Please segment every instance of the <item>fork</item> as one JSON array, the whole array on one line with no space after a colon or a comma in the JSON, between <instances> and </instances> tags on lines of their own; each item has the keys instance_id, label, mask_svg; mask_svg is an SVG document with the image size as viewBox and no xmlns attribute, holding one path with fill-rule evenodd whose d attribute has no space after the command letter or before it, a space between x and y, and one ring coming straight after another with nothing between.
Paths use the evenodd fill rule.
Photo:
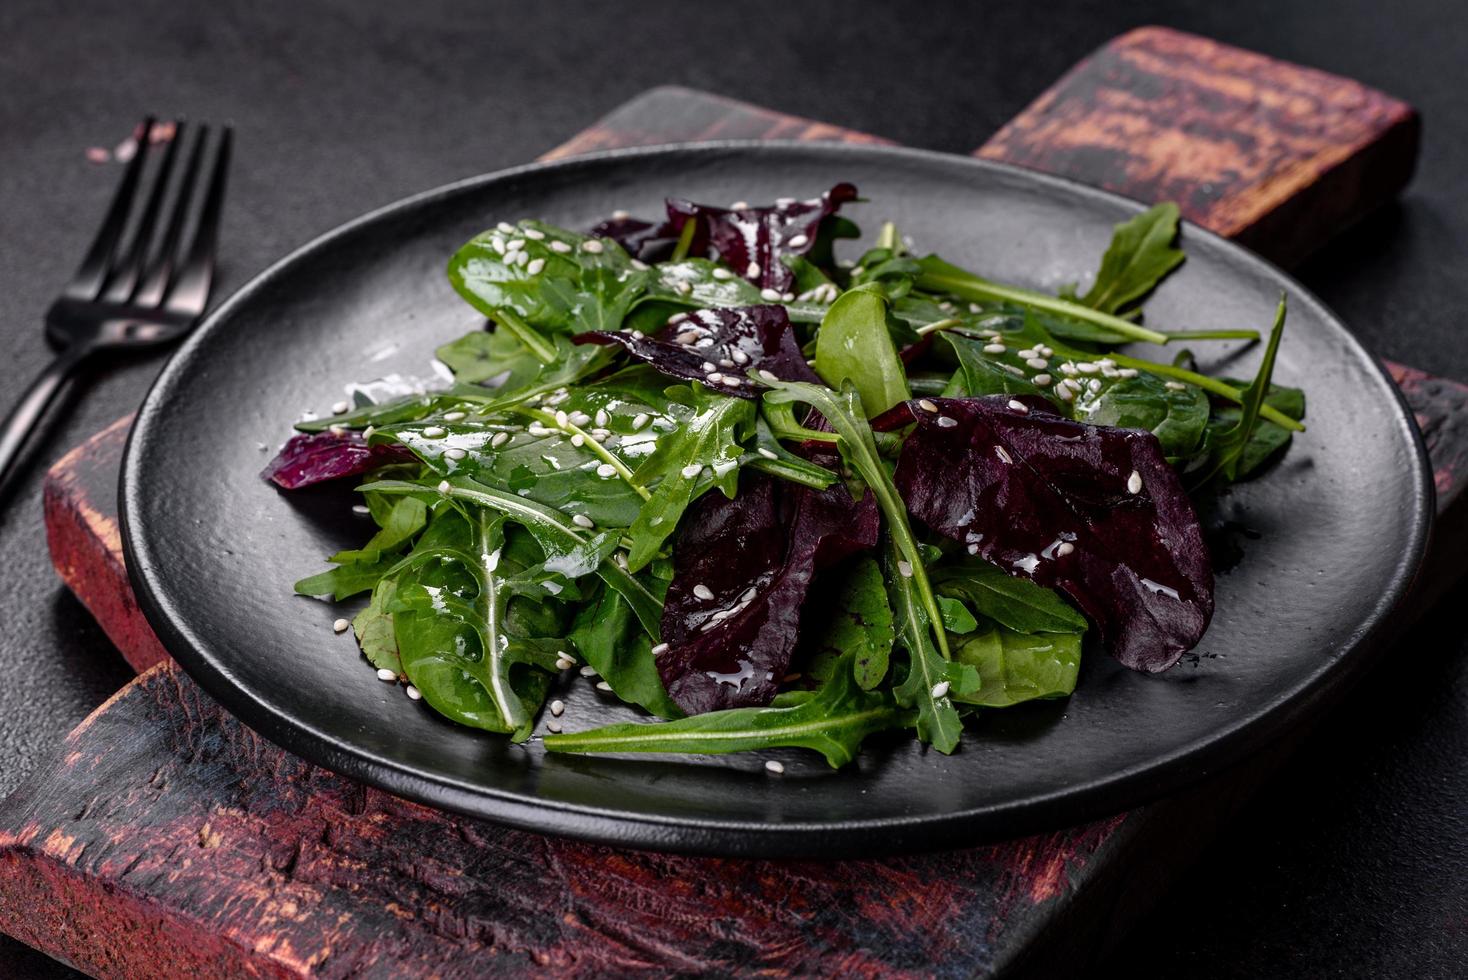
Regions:
<instances>
[{"instance_id":1,"label":"fork","mask_svg":"<svg viewBox=\"0 0 1468 980\"><path fill-rule=\"evenodd\" d=\"M11 481L22 446L68 378L85 362L103 351L144 348L171 342L193 329L205 311L215 269L215 254L233 131L226 126L217 140L204 197L187 246L182 245L191 202L201 172L210 129L199 125L181 178L170 191L170 180L186 128L180 121L166 146L126 247L120 247L142 182L145 158L150 155L155 118L149 116L136 131L137 150L130 159L103 222L79 268L45 315L46 339L59 352L50 365L36 378L0 426L0 487ZM161 235L156 233L164 210L170 211Z\"/></svg>"}]
</instances>

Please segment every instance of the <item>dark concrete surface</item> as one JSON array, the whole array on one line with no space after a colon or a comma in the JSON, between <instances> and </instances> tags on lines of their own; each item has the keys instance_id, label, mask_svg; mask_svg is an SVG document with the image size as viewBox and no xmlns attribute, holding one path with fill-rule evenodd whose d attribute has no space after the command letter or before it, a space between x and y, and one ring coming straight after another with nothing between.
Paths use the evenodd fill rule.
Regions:
<instances>
[{"instance_id":1,"label":"dark concrete surface","mask_svg":"<svg viewBox=\"0 0 1468 980\"><path fill-rule=\"evenodd\" d=\"M8 402L48 358L38 319L83 249L112 189L116 169L88 162L86 147L115 145L144 111L235 124L239 137L222 254L221 295L297 244L369 208L459 177L526 161L650 85L678 82L935 149L968 151L1083 55L1118 32L1145 23L1163 23L1361 79L1416 104L1426 120L1422 168L1400 205L1372 219L1309 264L1302 275L1377 353L1450 377L1468 379L1463 322L1468 313L1468 99L1468 8L1459 0L1117 3L1070 0L952 4L586 2L541 4L402 2L4 2L0 12L0 402ZM1458 610L1468 593L1458 591L1402 643L1396 655L1336 714L1119 953L1113 967L1141 977L1456 976L1468 961L1468 647ZM136 405L162 361L156 357L103 366L85 381L73 413L50 429L0 516L0 754L0 794L10 791L45 752L130 675L94 624L54 577L45 553L38 492L45 466L75 443ZM69 976L71 971L0 937L0 976Z\"/></svg>"}]
</instances>

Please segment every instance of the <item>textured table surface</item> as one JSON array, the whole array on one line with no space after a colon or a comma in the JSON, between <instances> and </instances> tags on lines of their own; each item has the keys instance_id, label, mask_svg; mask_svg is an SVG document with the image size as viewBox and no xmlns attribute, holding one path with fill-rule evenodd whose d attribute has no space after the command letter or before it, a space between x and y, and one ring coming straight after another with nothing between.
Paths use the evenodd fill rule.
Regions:
<instances>
[{"instance_id":1,"label":"textured table surface","mask_svg":"<svg viewBox=\"0 0 1468 980\"><path fill-rule=\"evenodd\" d=\"M658 82L684 82L927 147L964 151L998 126L1081 55L1123 28L1157 20L1363 79L1421 107L1428 132L1418 179L1402 203L1309 264L1303 275L1379 353L1453 377L1468 378L1468 352L1458 339L1468 289L1461 277L1468 237L1468 203L1457 196L1468 117L1456 88L1468 14L1449 4L1398 4L1385 22L1369 2L1342 4L1318 18L1309 4L1267 5L1269 16L1239 16L1239 5L1128 6L1126 12L1062 3L1029 14L1018 4L972 13L811 6L798 13L747 5L718 12L644 4L626 48L608 46L611 12L590 4L555 13L519 8L473 17L457 6L359 4L265 9L220 3L209 15L145 3L67 12L12 2L0 10L0 215L0 324L12 355L0 369L0 392L39 368L44 354L35 319L59 281L53 260L78 254L110 188L111 175L86 161L85 147L112 145L142 109L235 121L243 137L228 226L226 290L310 235L371 206L436 183L528 159L635 92ZM1419 975L1444 974L1468 952L1463 749L1468 741L1468 671L1452 602L1402 643L1399 653L1309 745L1298 764L1277 780L1122 956L1149 973L1201 976L1354 974L1391 965ZM81 410L55 431L0 524L0 655L12 670L0 694L0 744L11 764L0 775L0 793L10 790L41 752L128 677L100 634L49 573L35 492L44 462L134 405L159 362L110 366L89 389ZM4 949L0 972L26 976L48 968L20 950ZM894 66L876 94L872 64Z\"/></svg>"}]
</instances>

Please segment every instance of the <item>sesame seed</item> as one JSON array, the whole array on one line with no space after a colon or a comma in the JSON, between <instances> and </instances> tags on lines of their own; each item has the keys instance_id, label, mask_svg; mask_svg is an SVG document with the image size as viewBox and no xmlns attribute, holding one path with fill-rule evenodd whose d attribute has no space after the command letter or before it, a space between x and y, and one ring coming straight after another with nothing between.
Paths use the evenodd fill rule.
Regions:
<instances>
[{"instance_id":1,"label":"sesame seed","mask_svg":"<svg viewBox=\"0 0 1468 980\"><path fill-rule=\"evenodd\" d=\"M581 245L581 249L589 253L596 254L603 252L604 245L599 240L593 239L585 240Z\"/></svg>"},{"instance_id":2,"label":"sesame seed","mask_svg":"<svg viewBox=\"0 0 1468 980\"><path fill-rule=\"evenodd\" d=\"M1075 396L1075 391L1069 387L1062 384L1056 387L1055 392L1060 399L1068 402L1073 400Z\"/></svg>"},{"instance_id":3,"label":"sesame seed","mask_svg":"<svg viewBox=\"0 0 1468 980\"><path fill-rule=\"evenodd\" d=\"M939 409L934 402L925 398L918 401L919 407L925 411L936 413Z\"/></svg>"},{"instance_id":4,"label":"sesame seed","mask_svg":"<svg viewBox=\"0 0 1468 980\"><path fill-rule=\"evenodd\" d=\"M564 241L554 240L549 243L549 247L555 252L564 254L572 250L570 245Z\"/></svg>"},{"instance_id":5,"label":"sesame seed","mask_svg":"<svg viewBox=\"0 0 1468 980\"><path fill-rule=\"evenodd\" d=\"M982 349L984 353L1001 354L1005 352L1007 348L1003 343L992 343L985 345Z\"/></svg>"},{"instance_id":6,"label":"sesame seed","mask_svg":"<svg viewBox=\"0 0 1468 980\"><path fill-rule=\"evenodd\" d=\"M793 292L785 292L780 295L781 301L788 303L794 301L795 295Z\"/></svg>"},{"instance_id":7,"label":"sesame seed","mask_svg":"<svg viewBox=\"0 0 1468 980\"><path fill-rule=\"evenodd\" d=\"M1065 556L1071 554L1074 550L1074 545L1069 542L1063 542L1056 547L1055 552L1056 556Z\"/></svg>"},{"instance_id":8,"label":"sesame seed","mask_svg":"<svg viewBox=\"0 0 1468 980\"><path fill-rule=\"evenodd\" d=\"M458 411L446 413L443 417L444 420L450 422L455 422L463 420L466 416L466 412Z\"/></svg>"},{"instance_id":9,"label":"sesame seed","mask_svg":"<svg viewBox=\"0 0 1468 980\"><path fill-rule=\"evenodd\" d=\"M617 475L616 467L608 463L603 463L596 468L596 474L603 479L611 478Z\"/></svg>"},{"instance_id":10,"label":"sesame seed","mask_svg":"<svg viewBox=\"0 0 1468 980\"><path fill-rule=\"evenodd\" d=\"M438 438L446 435L446 430L439 426L427 426L422 431L423 436L427 438Z\"/></svg>"},{"instance_id":11,"label":"sesame seed","mask_svg":"<svg viewBox=\"0 0 1468 980\"><path fill-rule=\"evenodd\" d=\"M1087 388L1090 392L1095 393L1099 392L1102 386L1100 379L1092 378L1087 384Z\"/></svg>"},{"instance_id":12,"label":"sesame seed","mask_svg":"<svg viewBox=\"0 0 1468 980\"><path fill-rule=\"evenodd\" d=\"M582 428L592 421L592 417L584 412L578 410L571 413L568 417L571 424Z\"/></svg>"},{"instance_id":13,"label":"sesame seed","mask_svg":"<svg viewBox=\"0 0 1468 980\"><path fill-rule=\"evenodd\" d=\"M721 380L724 385L728 387L739 387L743 382L738 377L728 376L724 376Z\"/></svg>"},{"instance_id":14,"label":"sesame seed","mask_svg":"<svg viewBox=\"0 0 1468 980\"><path fill-rule=\"evenodd\" d=\"M594 418L595 424L599 427L605 427L609 421L609 416L605 409L598 409Z\"/></svg>"},{"instance_id":15,"label":"sesame seed","mask_svg":"<svg viewBox=\"0 0 1468 980\"><path fill-rule=\"evenodd\" d=\"M651 654L656 657L665 654L670 649L670 645L665 642L654 645L651 649Z\"/></svg>"},{"instance_id":16,"label":"sesame seed","mask_svg":"<svg viewBox=\"0 0 1468 980\"><path fill-rule=\"evenodd\" d=\"M531 275L538 275L543 271L545 264L545 258L536 258L529 261L526 267L526 272Z\"/></svg>"},{"instance_id":17,"label":"sesame seed","mask_svg":"<svg viewBox=\"0 0 1468 980\"><path fill-rule=\"evenodd\" d=\"M786 244L791 247L798 248L805 246L809 241L808 235L803 234L797 234L789 239Z\"/></svg>"},{"instance_id":18,"label":"sesame seed","mask_svg":"<svg viewBox=\"0 0 1468 980\"><path fill-rule=\"evenodd\" d=\"M733 202L730 206L730 210L740 210L749 209L749 204L745 201L741 200Z\"/></svg>"},{"instance_id":19,"label":"sesame seed","mask_svg":"<svg viewBox=\"0 0 1468 980\"><path fill-rule=\"evenodd\" d=\"M1007 464L1012 464L1012 458L1002 446L996 446L995 449L996 456L1003 462Z\"/></svg>"},{"instance_id":20,"label":"sesame seed","mask_svg":"<svg viewBox=\"0 0 1468 980\"><path fill-rule=\"evenodd\" d=\"M557 699L552 701L549 707L552 715L558 717L564 713L565 707L565 703L561 700Z\"/></svg>"},{"instance_id":21,"label":"sesame seed","mask_svg":"<svg viewBox=\"0 0 1468 980\"><path fill-rule=\"evenodd\" d=\"M768 370L762 368L756 373L765 381L773 383L778 381L778 377Z\"/></svg>"},{"instance_id":22,"label":"sesame seed","mask_svg":"<svg viewBox=\"0 0 1468 980\"><path fill-rule=\"evenodd\" d=\"M751 278L759 276L761 272L761 266L756 262L752 261L747 265L745 276Z\"/></svg>"},{"instance_id":23,"label":"sesame seed","mask_svg":"<svg viewBox=\"0 0 1468 980\"><path fill-rule=\"evenodd\" d=\"M781 296L780 292L772 288L765 287L760 291L760 297L768 302L776 302L780 300Z\"/></svg>"},{"instance_id":24,"label":"sesame seed","mask_svg":"<svg viewBox=\"0 0 1468 980\"><path fill-rule=\"evenodd\" d=\"M582 433L575 433L572 437L570 441L573 446L579 448L583 446L585 442L585 437Z\"/></svg>"},{"instance_id":25,"label":"sesame seed","mask_svg":"<svg viewBox=\"0 0 1468 980\"><path fill-rule=\"evenodd\" d=\"M455 447L445 450L444 457L453 460L459 460L463 459L467 456L467 452L463 449Z\"/></svg>"},{"instance_id":26,"label":"sesame seed","mask_svg":"<svg viewBox=\"0 0 1468 980\"><path fill-rule=\"evenodd\" d=\"M1026 362L1028 366L1034 369L1043 369L1048 366L1048 361L1044 358L1036 356L1028 358Z\"/></svg>"},{"instance_id":27,"label":"sesame seed","mask_svg":"<svg viewBox=\"0 0 1468 980\"><path fill-rule=\"evenodd\" d=\"M679 312L669 317L667 321L668 325L674 325L682 322L690 316L687 312Z\"/></svg>"},{"instance_id":28,"label":"sesame seed","mask_svg":"<svg viewBox=\"0 0 1468 980\"><path fill-rule=\"evenodd\" d=\"M1007 407L1014 411L1024 414L1029 414L1029 408L1023 403L1016 400L1011 400L1007 403Z\"/></svg>"},{"instance_id":29,"label":"sesame seed","mask_svg":"<svg viewBox=\"0 0 1468 980\"><path fill-rule=\"evenodd\" d=\"M700 583L695 585L692 591L696 597L706 601L714 599L714 593L705 585Z\"/></svg>"},{"instance_id":30,"label":"sesame seed","mask_svg":"<svg viewBox=\"0 0 1468 980\"><path fill-rule=\"evenodd\" d=\"M579 672L580 676L588 678L596 676L597 672L595 668L589 665L581 667Z\"/></svg>"},{"instance_id":31,"label":"sesame seed","mask_svg":"<svg viewBox=\"0 0 1468 980\"><path fill-rule=\"evenodd\" d=\"M732 360L737 364L746 364L749 360L749 355L742 350L736 350L731 353Z\"/></svg>"},{"instance_id":32,"label":"sesame seed","mask_svg":"<svg viewBox=\"0 0 1468 980\"><path fill-rule=\"evenodd\" d=\"M370 508L364 504L356 504L352 506L352 512L359 516L366 516L370 514Z\"/></svg>"},{"instance_id":33,"label":"sesame seed","mask_svg":"<svg viewBox=\"0 0 1468 980\"><path fill-rule=\"evenodd\" d=\"M524 248L525 243L523 239L516 239L507 242L505 250L507 254L515 252Z\"/></svg>"},{"instance_id":34,"label":"sesame seed","mask_svg":"<svg viewBox=\"0 0 1468 980\"><path fill-rule=\"evenodd\" d=\"M778 454L768 448L762 447L758 447L757 453L762 456L769 459L778 459Z\"/></svg>"},{"instance_id":35,"label":"sesame seed","mask_svg":"<svg viewBox=\"0 0 1468 980\"><path fill-rule=\"evenodd\" d=\"M955 308L953 303L948 301L943 301L938 304L940 309L946 312L952 312Z\"/></svg>"},{"instance_id":36,"label":"sesame seed","mask_svg":"<svg viewBox=\"0 0 1468 980\"><path fill-rule=\"evenodd\" d=\"M950 682L946 681L941 681L933 686L931 690L931 694L933 698L942 698L948 694L950 687Z\"/></svg>"},{"instance_id":37,"label":"sesame seed","mask_svg":"<svg viewBox=\"0 0 1468 980\"><path fill-rule=\"evenodd\" d=\"M492 438L490 442L492 448L497 448L503 445L510 437L509 433L505 432L497 432Z\"/></svg>"},{"instance_id":38,"label":"sesame seed","mask_svg":"<svg viewBox=\"0 0 1468 980\"><path fill-rule=\"evenodd\" d=\"M339 437L345 436L348 432L348 428L339 424L333 424L328 427L328 431L332 435Z\"/></svg>"},{"instance_id":39,"label":"sesame seed","mask_svg":"<svg viewBox=\"0 0 1468 980\"><path fill-rule=\"evenodd\" d=\"M1100 369L1099 364L1087 362L1083 362L1076 365L1079 372L1088 375L1093 375L1099 373Z\"/></svg>"},{"instance_id":40,"label":"sesame seed","mask_svg":"<svg viewBox=\"0 0 1468 980\"><path fill-rule=\"evenodd\" d=\"M1116 362L1110 358L1103 357L1096 362L1099 367L1104 368L1110 367L1114 368L1116 366Z\"/></svg>"},{"instance_id":41,"label":"sesame seed","mask_svg":"<svg viewBox=\"0 0 1468 980\"><path fill-rule=\"evenodd\" d=\"M491 246L496 253L500 255L505 255L505 248L503 239L497 236L491 238L490 241Z\"/></svg>"},{"instance_id":42,"label":"sesame seed","mask_svg":"<svg viewBox=\"0 0 1468 980\"><path fill-rule=\"evenodd\" d=\"M378 679L385 682L394 682L398 679L396 672L388 668L381 668L376 671Z\"/></svg>"},{"instance_id":43,"label":"sesame seed","mask_svg":"<svg viewBox=\"0 0 1468 980\"><path fill-rule=\"evenodd\" d=\"M563 410L557 410L554 416L557 427L565 428L568 424L569 418L568 414Z\"/></svg>"},{"instance_id":44,"label":"sesame seed","mask_svg":"<svg viewBox=\"0 0 1468 980\"><path fill-rule=\"evenodd\" d=\"M680 475L685 479L691 479L699 475L702 470L702 464L693 463L685 466L680 470Z\"/></svg>"},{"instance_id":45,"label":"sesame seed","mask_svg":"<svg viewBox=\"0 0 1468 980\"><path fill-rule=\"evenodd\" d=\"M706 373L713 373L717 371L716 365L710 361L703 361L701 367L701 369Z\"/></svg>"},{"instance_id":46,"label":"sesame seed","mask_svg":"<svg viewBox=\"0 0 1468 980\"><path fill-rule=\"evenodd\" d=\"M782 774L786 771L782 763L776 760L767 760L764 765L765 770L774 774Z\"/></svg>"},{"instance_id":47,"label":"sesame seed","mask_svg":"<svg viewBox=\"0 0 1468 980\"><path fill-rule=\"evenodd\" d=\"M978 314L982 312L982 308L977 302L972 302L968 305L968 309L971 314Z\"/></svg>"},{"instance_id":48,"label":"sesame seed","mask_svg":"<svg viewBox=\"0 0 1468 980\"><path fill-rule=\"evenodd\" d=\"M957 420L946 416L941 416L937 418L936 423L940 428L952 428L957 426L958 424Z\"/></svg>"},{"instance_id":49,"label":"sesame seed","mask_svg":"<svg viewBox=\"0 0 1468 980\"><path fill-rule=\"evenodd\" d=\"M346 618L337 618L332 625L333 632L342 633L349 629L351 624Z\"/></svg>"},{"instance_id":50,"label":"sesame seed","mask_svg":"<svg viewBox=\"0 0 1468 980\"><path fill-rule=\"evenodd\" d=\"M442 480L438 486L438 492L442 494L448 494L452 488L448 480Z\"/></svg>"},{"instance_id":51,"label":"sesame seed","mask_svg":"<svg viewBox=\"0 0 1468 980\"><path fill-rule=\"evenodd\" d=\"M736 365L732 359L724 358L719 361L719 366L728 369L733 369Z\"/></svg>"},{"instance_id":52,"label":"sesame seed","mask_svg":"<svg viewBox=\"0 0 1468 980\"><path fill-rule=\"evenodd\" d=\"M406 694L409 699L415 701L421 700L422 696L421 692L413 685L410 684L406 686Z\"/></svg>"},{"instance_id":53,"label":"sesame seed","mask_svg":"<svg viewBox=\"0 0 1468 980\"><path fill-rule=\"evenodd\" d=\"M1175 381L1169 381L1164 384L1168 389L1180 391L1186 390L1187 385L1183 383Z\"/></svg>"},{"instance_id":54,"label":"sesame seed","mask_svg":"<svg viewBox=\"0 0 1468 980\"><path fill-rule=\"evenodd\" d=\"M548 732L552 734L557 734L561 733L562 729L561 723L553 718L546 721L545 727Z\"/></svg>"},{"instance_id":55,"label":"sesame seed","mask_svg":"<svg viewBox=\"0 0 1468 980\"><path fill-rule=\"evenodd\" d=\"M673 287L676 292L683 296L687 296L691 294L692 290L692 285L686 281L678 281Z\"/></svg>"},{"instance_id":56,"label":"sesame seed","mask_svg":"<svg viewBox=\"0 0 1468 980\"><path fill-rule=\"evenodd\" d=\"M525 228L520 231L527 238L539 241L545 238L544 233L534 228Z\"/></svg>"},{"instance_id":57,"label":"sesame seed","mask_svg":"<svg viewBox=\"0 0 1468 980\"><path fill-rule=\"evenodd\" d=\"M715 280L726 281L733 278L733 272L721 267L713 270L712 275Z\"/></svg>"},{"instance_id":58,"label":"sesame seed","mask_svg":"<svg viewBox=\"0 0 1468 980\"><path fill-rule=\"evenodd\" d=\"M1078 370L1075 364L1071 362L1065 362L1060 367L1060 371L1067 376L1072 376L1078 373Z\"/></svg>"},{"instance_id":59,"label":"sesame seed","mask_svg":"<svg viewBox=\"0 0 1468 980\"><path fill-rule=\"evenodd\" d=\"M699 333L692 330L680 332L674 339L676 343L686 346L696 341L699 337Z\"/></svg>"},{"instance_id":60,"label":"sesame seed","mask_svg":"<svg viewBox=\"0 0 1468 980\"><path fill-rule=\"evenodd\" d=\"M1109 379L1114 379L1119 377L1119 371L1112 367L1102 366L1101 371L1103 376Z\"/></svg>"},{"instance_id":61,"label":"sesame seed","mask_svg":"<svg viewBox=\"0 0 1468 980\"><path fill-rule=\"evenodd\" d=\"M1143 481L1139 471L1133 470L1128 478L1126 486L1129 493L1134 495L1140 492L1143 487Z\"/></svg>"},{"instance_id":62,"label":"sesame seed","mask_svg":"<svg viewBox=\"0 0 1468 980\"><path fill-rule=\"evenodd\" d=\"M638 413L633 419L631 424L634 431L640 430L647 425L650 420L649 414L644 413Z\"/></svg>"},{"instance_id":63,"label":"sesame seed","mask_svg":"<svg viewBox=\"0 0 1468 980\"><path fill-rule=\"evenodd\" d=\"M595 686L597 690L605 692L612 692L612 688L608 682L603 680L597 682Z\"/></svg>"},{"instance_id":64,"label":"sesame seed","mask_svg":"<svg viewBox=\"0 0 1468 980\"><path fill-rule=\"evenodd\" d=\"M594 523L590 518L583 514L575 514L572 519L573 523L580 527L589 529L594 527Z\"/></svg>"},{"instance_id":65,"label":"sesame seed","mask_svg":"<svg viewBox=\"0 0 1468 980\"><path fill-rule=\"evenodd\" d=\"M1138 377L1139 373L1137 369L1129 368L1122 368L1117 371L1118 376L1124 379L1130 379Z\"/></svg>"},{"instance_id":66,"label":"sesame seed","mask_svg":"<svg viewBox=\"0 0 1468 980\"><path fill-rule=\"evenodd\" d=\"M1035 375L1031 380L1033 384L1039 387L1045 387L1051 384L1052 378L1050 374L1045 373Z\"/></svg>"},{"instance_id":67,"label":"sesame seed","mask_svg":"<svg viewBox=\"0 0 1468 980\"><path fill-rule=\"evenodd\" d=\"M505 234L516 234L518 230L515 226L504 221L500 221L497 226L498 230Z\"/></svg>"},{"instance_id":68,"label":"sesame seed","mask_svg":"<svg viewBox=\"0 0 1468 980\"><path fill-rule=\"evenodd\" d=\"M913 567L907 560L898 560L897 567L902 577L910 579L913 575Z\"/></svg>"},{"instance_id":69,"label":"sesame seed","mask_svg":"<svg viewBox=\"0 0 1468 980\"><path fill-rule=\"evenodd\" d=\"M720 384L723 380L723 375L717 371L713 371L707 375L707 381L712 384Z\"/></svg>"},{"instance_id":70,"label":"sesame seed","mask_svg":"<svg viewBox=\"0 0 1468 980\"><path fill-rule=\"evenodd\" d=\"M331 408L332 414L342 414L348 412L351 406L349 402L342 400L334 403Z\"/></svg>"}]
</instances>

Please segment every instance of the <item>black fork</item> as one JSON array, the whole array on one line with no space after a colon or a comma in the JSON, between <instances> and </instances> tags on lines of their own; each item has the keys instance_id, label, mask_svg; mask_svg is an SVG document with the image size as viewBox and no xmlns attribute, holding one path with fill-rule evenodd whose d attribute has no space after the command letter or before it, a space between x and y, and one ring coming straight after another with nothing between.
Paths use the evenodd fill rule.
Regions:
<instances>
[{"instance_id":1,"label":"black fork","mask_svg":"<svg viewBox=\"0 0 1468 980\"><path fill-rule=\"evenodd\" d=\"M200 181L210 134L207 126L198 126L180 179L170 181L187 133L180 122L164 148L152 184L136 217L130 241L123 247L124 233L138 197L145 161L152 147L153 117L148 117L137 130L137 150L128 163L103 223L78 270L45 314L46 337L59 354L26 391L0 427L0 488L7 484L23 444L69 376L84 362L101 351L144 348L176 340L194 327L206 308L214 272L216 247L232 141L232 131L226 126L217 139L192 235L183 242L196 186ZM164 211L168 219L159 230Z\"/></svg>"}]
</instances>

